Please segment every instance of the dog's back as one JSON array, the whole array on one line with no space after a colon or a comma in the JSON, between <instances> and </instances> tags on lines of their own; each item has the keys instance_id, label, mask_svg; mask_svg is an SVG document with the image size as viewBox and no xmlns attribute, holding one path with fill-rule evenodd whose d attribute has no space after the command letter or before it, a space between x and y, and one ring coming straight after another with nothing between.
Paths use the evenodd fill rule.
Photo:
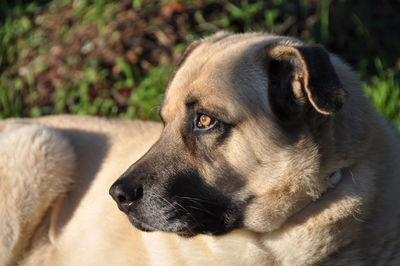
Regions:
<instances>
[{"instance_id":1,"label":"dog's back","mask_svg":"<svg viewBox=\"0 0 400 266\"><path fill-rule=\"evenodd\" d=\"M112 245L117 245L119 239L133 235L129 233L113 235L113 223L118 224L120 232L130 232L135 231L117 211L108 196L107 189L115 177L121 174L133 160L137 160L150 146L159 135L161 128L160 124L148 122L111 121L107 119L66 116L56 116L27 120L7 120L0 122L0 170L1 174L0 193L1 198L0 211L1 218L0 227L0 265L12 265L24 259L28 265L59 265L63 257L70 256L65 263L70 265L71 261L85 261L99 264L99 254L111 253ZM117 262L122 258L116 258L112 261ZM95 258L89 259L95 253Z\"/></svg>"}]
</instances>

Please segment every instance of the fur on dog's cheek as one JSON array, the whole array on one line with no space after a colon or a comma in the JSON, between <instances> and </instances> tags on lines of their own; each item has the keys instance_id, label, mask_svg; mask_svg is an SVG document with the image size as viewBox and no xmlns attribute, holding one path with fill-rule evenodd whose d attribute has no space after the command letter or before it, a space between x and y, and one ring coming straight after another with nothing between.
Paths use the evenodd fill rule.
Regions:
<instances>
[{"instance_id":1,"label":"fur on dog's cheek","mask_svg":"<svg viewBox=\"0 0 400 266\"><path fill-rule=\"evenodd\" d=\"M238 190L242 186L237 184L227 189L232 193L223 193L217 188L206 183L196 170L187 170L178 173L170 179L167 189L167 198L179 203L179 206L189 213L193 223L199 233L223 234L241 226L243 219L244 208L246 207L245 201L241 202L234 201L229 195L233 193L234 190ZM226 183L223 179L222 181L216 183Z\"/></svg>"}]
</instances>

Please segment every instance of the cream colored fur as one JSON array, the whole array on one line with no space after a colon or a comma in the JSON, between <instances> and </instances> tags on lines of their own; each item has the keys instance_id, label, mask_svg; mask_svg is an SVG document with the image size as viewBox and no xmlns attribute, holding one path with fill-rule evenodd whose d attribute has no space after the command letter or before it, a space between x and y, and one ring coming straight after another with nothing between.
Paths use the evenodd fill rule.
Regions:
<instances>
[{"instance_id":1,"label":"cream colored fur","mask_svg":"<svg viewBox=\"0 0 400 266\"><path fill-rule=\"evenodd\" d=\"M36 228L41 225L41 220L45 220L45 213L54 207L57 199L70 189L75 163L75 156L71 147L67 140L56 131L43 126L33 124L29 125L14 125L10 123L0 132L0 175L1 179L0 188L1 201L0 206L0 255L0 265L13 264L23 256L24 251L29 245ZM48 234L51 234L50 227Z\"/></svg>"},{"instance_id":2,"label":"cream colored fur","mask_svg":"<svg viewBox=\"0 0 400 266\"><path fill-rule=\"evenodd\" d=\"M237 134L225 145L227 161L235 165L240 173L252 172L245 189L255 194L256 198L246 211L244 228L219 237L202 235L186 239L171 233L154 232L146 233L136 230L118 209L108 193L109 187L128 167L145 153L162 133L162 125L154 122L125 121L63 115L31 119L13 119L0 122L0 265L314 265L400 265L400 164L400 147L398 137L372 108L362 94L357 78L341 60L331 54L331 61L350 98L336 116L325 146L304 135L291 150L282 150L278 141L266 137L265 132L274 129L260 126L264 118L242 111L251 118L239 130L243 135ZM278 42L290 45L302 45L299 41L260 34L234 35L219 42L213 42L228 33L220 33L202 41L188 56L175 74L167 92L162 113L169 123L178 125L184 111L183 100L190 89L211 105L222 101L229 113L235 113L244 106L237 102L246 99L237 88L246 88L253 91L255 98L248 101L266 112L270 112L266 92L261 90L268 78L252 64L254 58L242 57L251 43L261 43L276 37ZM231 86L231 80L238 69L230 69L239 60L243 73L248 73L254 82L243 80ZM327 176L337 169L343 169L343 179L335 189L328 189ZM261 158L268 167L268 175L275 178L265 179L266 171L256 170L249 158ZM275 152L273 158L262 158L266 152Z\"/></svg>"}]
</instances>

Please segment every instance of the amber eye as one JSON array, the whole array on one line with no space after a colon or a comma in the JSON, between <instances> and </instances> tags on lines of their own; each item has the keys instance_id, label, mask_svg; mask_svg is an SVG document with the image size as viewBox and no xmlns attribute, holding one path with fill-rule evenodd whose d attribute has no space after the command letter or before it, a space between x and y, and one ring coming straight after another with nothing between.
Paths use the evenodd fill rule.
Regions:
<instances>
[{"instance_id":1,"label":"amber eye","mask_svg":"<svg viewBox=\"0 0 400 266\"><path fill-rule=\"evenodd\" d=\"M209 116L202 114L197 118L196 125L196 127L199 129L206 129L212 127L216 122L217 121L213 118Z\"/></svg>"}]
</instances>

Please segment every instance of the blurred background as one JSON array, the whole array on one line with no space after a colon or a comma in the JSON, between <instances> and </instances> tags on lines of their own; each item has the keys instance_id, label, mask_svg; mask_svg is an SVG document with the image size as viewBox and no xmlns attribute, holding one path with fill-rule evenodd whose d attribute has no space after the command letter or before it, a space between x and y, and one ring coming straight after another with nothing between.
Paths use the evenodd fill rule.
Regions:
<instances>
[{"instance_id":1,"label":"blurred background","mask_svg":"<svg viewBox=\"0 0 400 266\"><path fill-rule=\"evenodd\" d=\"M400 0L312 0L291 1L287 0L252 1L248 0L228 1L206 0L180 1L126 0L119 1L103 0L19 0L14 1L0 0L0 117L32 117L60 113L86 114L113 117L149 119L158 120L157 108L174 64L189 42L219 30L228 30L234 32L264 31L297 37L309 43L321 44L347 61L359 73L363 88L376 107L400 130Z\"/></svg>"}]
</instances>

